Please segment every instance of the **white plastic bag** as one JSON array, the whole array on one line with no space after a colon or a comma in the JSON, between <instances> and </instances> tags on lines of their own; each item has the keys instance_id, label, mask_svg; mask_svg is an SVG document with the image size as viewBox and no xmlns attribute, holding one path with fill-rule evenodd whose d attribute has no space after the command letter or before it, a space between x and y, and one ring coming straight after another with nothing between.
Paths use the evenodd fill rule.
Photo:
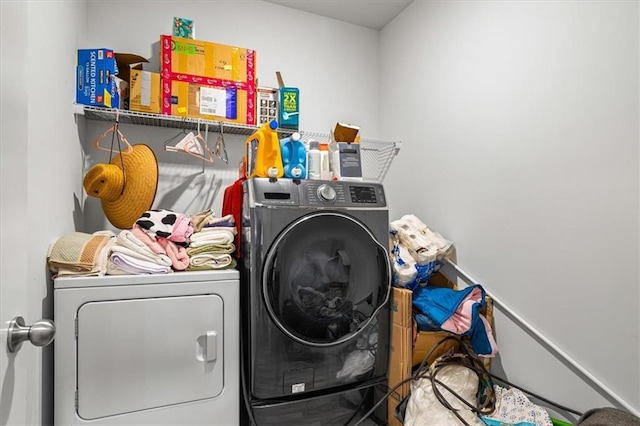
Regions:
<instances>
[{"instance_id":1,"label":"white plastic bag","mask_svg":"<svg viewBox=\"0 0 640 426\"><path fill-rule=\"evenodd\" d=\"M441 404L434 395L430 378L421 378L411 383L411 394L406 408L404 426L444 425L458 425L462 424L455 414ZM479 384L477 375L471 369L458 365L447 365L438 370L436 378L450 388L473 406L477 405L476 396ZM482 421L461 401L442 386L437 384L437 388L444 398L450 405L458 410L458 414L470 425L483 425Z\"/></svg>"}]
</instances>

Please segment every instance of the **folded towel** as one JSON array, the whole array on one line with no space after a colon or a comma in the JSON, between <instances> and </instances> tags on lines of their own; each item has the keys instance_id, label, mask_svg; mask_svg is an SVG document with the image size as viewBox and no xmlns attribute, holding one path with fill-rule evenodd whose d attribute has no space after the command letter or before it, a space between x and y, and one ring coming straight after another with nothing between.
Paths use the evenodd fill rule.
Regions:
<instances>
[{"instance_id":1,"label":"folded towel","mask_svg":"<svg viewBox=\"0 0 640 426\"><path fill-rule=\"evenodd\" d=\"M171 259L173 269L180 271L185 269L189 264L189 259L184 247L179 246L175 243L165 238L157 237L154 235L148 233L138 225L133 225L132 234L146 245L153 253L166 255Z\"/></svg>"},{"instance_id":2,"label":"folded towel","mask_svg":"<svg viewBox=\"0 0 640 426\"><path fill-rule=\"evenodd\" d=\"M47 259L51 272L58 272L61 268L68 272L92 272L99 262L98 258L102 249L115 234L110 231L99 231L92 234L77 232L72 233L59 238L50 245L47 255Z\"/></svg>"},{"instance_id":3,"label":"folded towel","mask_svg":"<svg viewBox=\"0 0 640 426\"><path fill-rule=\"evenodd\" d=\"M235 260L228 254L202 253L190 257L190 264L188 270L217 269L224 269L236 266Z\"/></svg>"},{"instance_id":4,"label":"folded towel","mask_svg":"<svg viewBox=\"0 0 640 426\"><path fill-rule=\"evenodd\" d=\"M191 221L194 231L197 232L201 230L206 224L209 220L215 217L214 213L210 208L204 211L190 216Z\"/></svg>"},{"instance_id":5,"label":"folded towel","mask_svg":"<svg viewBox=\"0 0 640 426\"><path fill-rule=\"evenodd\" d=\"M154 274L169 273L171 270L170 266L165 266L136 257L130 256L120 252L114 252L110 257L110 262L118 269L130 274Z\"/></svg>"},{"instance_id":6,"label":"folded towel","mask_svg":"<svg viewBox=\"0 0 640 426\"><path fill-rule=\"evenodd\" d=\"M180 271L185 270L189 265L189 257L184 247L179 246L175 243L169 240L162 238L158 238L158 243L162 246L165 251L166 255L171 259L173 269Z\"/></svg>"},{"instance_id":7,"label":"folded towel","mask_svg":"<svg viewBox=\"0 0 640 426\"><path fill-rule=\"evenodd\" d=\"M230 223L234 225L235 225L235 220L233 216L234 215L228 214L221 217L216 217L214 216L209 218L205 225L206 227L214 226L219 223Z\"/></svg>"},{"instance_id":8,"label":"folded towel","mask_svg":"<svg viewBox=\"0 0 640 426\"><path fill-rule=\"evenodd\" d=\"M169 257L164 254L155 253L145 244L134 235L132 231L128 230L122 230L117 237L117 243L112 248L112 252L122 252L130 256L153 262L164 266L165 265L170 266L171 264Z\"/></svg>"},{"instance_id":9,"label":"folded towel","mask_svg":"<svg viewBox=\"0 0 640 426\"><path fill-rule=\"evenodd\" d=\"M201 246L191 247L187 248L186 252L188 256L192 256L197 254L206 253L229 254L233 253L235 250L235 246L233 243L227 244L216 244L212 243L210 244L205 244Z\"/></svg>"},{"instance_id":10,"label":"folded towel","mask_svg":"<svg viewBox=\"0 0 640 426\"><path fill-rule=\"evenodd\" d=\"M208 244L231 244L234 240L234 234L235 228L215 228L205 228L205 230L195 233L191 237L191 247L199 247Z\"/></svg>"},{"instance_id":11,"label":"folded towel","mask_svg":"<svg viewBox=\"0 0 640 426\"><path fill-rule=\"evenodd\" d=\"M140 241L144 243L153 253L160 254L166 254L165 249L158 243L157 238L154 234L146 232L143 228L136 224L135 223L131 230L132 234Z\"/></svg>"}]
</instances>

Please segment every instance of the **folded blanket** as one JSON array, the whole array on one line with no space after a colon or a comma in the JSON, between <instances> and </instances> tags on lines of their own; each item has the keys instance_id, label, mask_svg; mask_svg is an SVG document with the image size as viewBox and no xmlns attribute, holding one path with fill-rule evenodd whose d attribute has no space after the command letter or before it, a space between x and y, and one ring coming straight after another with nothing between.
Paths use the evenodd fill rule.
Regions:
<instances>
[{"instance_id":1,"label":"folded blanket","mask_svg":"<svg viewBox=\"0 0 640 426\"><path fill-rule=\"evenodd\" d=\"M110 263L116 268L115 270L111 269L109 270L114 274L118 274L120 270L128 274L157 274L168 273L172 270L170 266L165 266L136 257L129 256L123 253L117 252L113 252L109 259Z\"/></svg>"},{"instance_id":2,"label":"folded blanket","mask_svg":"<svg viewBox=\"0 0 640 426\"><path fill-rule=\"evenodd\" d=\"M58 272L61 268L68 272L89 272L93 271L99 261L99 256L103 248L114 235L111 231L99 231L92 234L77 232L72 233L59 238L50 245L47 255L47 259L51 272Z\"/></svg>"},{"instance_id":3,"label":"folded blanket","mask_svg":"<svg viewBox=\"0 0 640 426\"><path fill-rule=\"evenodd\" d=\"M187 270L219 269L224 269L237 266L235 260L228 254L202 253L190 257L190 264Z\"/></svg>"},{"instance_id":4,"label":"folded blanket","mask_svg":"<svg viewBox=\"0 0 640 426\"><path fill-rule=\"evenodd\" d=\"M102 248L99 253L95 258L95 262L93 268L89 271L74 271L63 266L58 268L57 277L67 276L81 277L96 276L104 276L107 272L107 266L108 260L112 246L117 242L114 234Z\"/></svg>"}]
</instances>

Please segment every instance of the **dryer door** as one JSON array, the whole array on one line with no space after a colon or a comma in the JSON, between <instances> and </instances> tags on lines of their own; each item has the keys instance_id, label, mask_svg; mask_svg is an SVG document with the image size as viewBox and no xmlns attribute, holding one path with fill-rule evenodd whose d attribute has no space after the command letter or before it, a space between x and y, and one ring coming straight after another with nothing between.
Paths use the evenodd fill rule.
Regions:
<instances>
[{"instance_id":1,"label":"dryer door","mask_svg":"<svg viewBox=\"0 0 640 426\"><path fill-rule=\"evenodd\" d=\"M277 326L289 337L301 343L313 346L330 346L342 343L358 335L372 320L378 311L388 300L391 286L390 265L387 250L361 222L346 214L326 211L307 215L290 224L277 238L267 253L263 271L263 295L268 312Z\"/></svg>"}]
</instances>

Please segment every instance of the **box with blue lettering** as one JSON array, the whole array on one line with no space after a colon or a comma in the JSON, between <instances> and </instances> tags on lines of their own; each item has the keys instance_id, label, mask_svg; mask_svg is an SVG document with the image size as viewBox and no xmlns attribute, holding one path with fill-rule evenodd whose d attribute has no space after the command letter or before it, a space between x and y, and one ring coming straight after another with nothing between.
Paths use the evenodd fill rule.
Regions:
<instances>
[{"instance_id":1,"label":"box with blue lettering","mask_svg":"<svg viewBox=\"0 0 640 426\"><path fill-rule=\"evenodd\" d=\"M118 108L120 103L119 98L118 86L115 77L118 73L115 55L113 50L102 48L97 49L79 49L77 53L76 80L76 103L93 106L98 106L112 108Z\"/></svg>"}]
</instances>

